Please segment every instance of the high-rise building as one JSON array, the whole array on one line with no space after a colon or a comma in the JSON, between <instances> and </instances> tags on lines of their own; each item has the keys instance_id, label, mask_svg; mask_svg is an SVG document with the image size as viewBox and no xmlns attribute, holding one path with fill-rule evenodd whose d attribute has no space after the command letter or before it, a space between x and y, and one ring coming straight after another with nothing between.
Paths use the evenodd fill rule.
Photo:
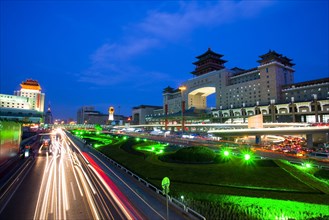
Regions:
<instances>
[{"instance_id":1,"label":"high-rise building","mask_svg":"<svg viewBox=\"0 0 329 220\"><path fill-rule=\"evenodd\" d=\"M14 95L18 96L25 97L29 98L29 102L31 103L30 109L35 110L40 112L44 112L44 108L45 94L41 92L41 87L38 82L38 81L30 79L29 79L19 85L21 86L21 89L19 90L14 92Z\"/></svg>"},{"instance_id":2,"label":"high-rise building","mask_svg":"<svg viewBox=\"0 0 329 220\"><path fill-rule=\"evenodd\" d=\"M39 123L43 121L44 106L45 94L41 92L41 88L39 84L36 80L29 79L20 84L22 88L18 91L14 91L14 95L0 94L0 118L2 119L19 121L28 122Z\"/></svg>"}]
</instances>

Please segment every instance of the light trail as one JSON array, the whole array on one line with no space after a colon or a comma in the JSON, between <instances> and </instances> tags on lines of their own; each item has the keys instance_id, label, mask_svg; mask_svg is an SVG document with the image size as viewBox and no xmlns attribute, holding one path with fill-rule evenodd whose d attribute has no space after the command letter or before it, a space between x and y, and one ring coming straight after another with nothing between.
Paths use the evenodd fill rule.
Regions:
<instances>
[{"instance_id":1,"label":"light trail","mask_svg":"<svg viewBox=\"0 0 329 220\"><path fill-rule=\"evenodd\" d=\"M87 201L91 208L91 213L95 219L100 219L97 208L93 198L92 193L96 193L94 187L91 183L88 177L84 171L79 160L74 153L72 153L69 146L63 138L60 143L59 139L52 138L52 156L46 155L46 163L43 174L33 219L61 219L65 220L69 217L67 212L70 210L70 201L68 189L72 188L73 200L77 199L74 191L73 182L67 181L67 168L71 169L73 172L74 179L78 187L81 197L87 194ZM67 160L69 160L71 166L68 165ZM76 170L78 170L78 174L77 176ZM83 186L82 188L80 182L81 182Z\"/></svg>"},{"instance_id":2,"label":"light trail","mask_svg":"<svg viewBox=\"0 0 329 220\"><path fill-rule=\"evenodd\" d=\"M127 219L143 219L136 210L135 210L126 197L115 185L113 181L107 176L97 164L87 153L84 153L86 158L88 158L90 164L88 165L91 169L97 176L98 178L106 188L111 197L116 203Z\"/></svg>"},{"instance_id":3,"label":"light trail","mask_svg":"<svg viewBox=\"0 0 329 220\"><path fill-rule=\"evenodd\" d=\"M101 160L95 155L93 153L89 153L91 154L101 163L117 178L129 189L142 201L153 211L160 217L163 219L165 219L167 218L163 216L157 211L147 202L134 190L120 177L109 167Z\"/></svg>"},{"instance_id":4,"label":"light trail","mask_svg":"<svg viewBox=\"0 0 329 220\"><path fill-rule=\"evenodd\" d=\"M88 187L88 184L84 178L83 179L84 175L83 176L82 172L78 167L74 167L76 168L79 175L82 181L82 185L85 190L87 190L86 192L87 200L89 204L91 207L92 213L95 219L100 219L100 217L98 213L98 211L94 202L91 195L90 190L89 192L87 185Z\"/></svg>"}]
</instances>

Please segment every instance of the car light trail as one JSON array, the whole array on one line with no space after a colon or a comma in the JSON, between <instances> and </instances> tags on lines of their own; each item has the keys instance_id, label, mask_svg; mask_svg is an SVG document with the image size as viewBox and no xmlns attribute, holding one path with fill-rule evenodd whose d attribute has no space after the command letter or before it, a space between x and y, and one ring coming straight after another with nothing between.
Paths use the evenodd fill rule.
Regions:
<instances>
[{"instance_id":1,"label":"car light trail","mask_svg":"<svg viewBox=\"0 0 329 220\"><path fill-rule=\"evenodd\" d=\"M90 191L87 186L88 184L84 178L83 179L84 175L83 176L82 172L79 168L75 167L77 170L81 180L82 180L82 185L83 187L86 191L87 200L89 204L91 207L91 209L95 219L100 219L100 217L97 210L96 206L92 198Z\"/></svg>"},{"instance_id":2,"label":"car light trail","mask_svg":"<svg viewBox=\"0 0 329 220\"><path fill-rule=\"evenodd\" d=\"M95 155L91 153L96 159L100 162L115 176L128 188L142 201L152 210L160 217L163 219L167 219L163 216L158 212L148 203L138 194L121 178L110 168L102 161L95 156Z\"/></svg>"},{"instance_id":3,"label":"car light trail","mask_svg":"<svg viewBox=\"0 0 329 220\"><path fill-rule=\"evenodd\" d=\"M119 207L127 219L143 219L137 211L138 210L135 210L126 197L117 187L111 179L107 176L93 159L86 153L84 153L86 158L89 160L90 164L88 165L91 169L97 176L98 178L106 188L106 189Z\"/></svg>"},{"instance_id":4,"label":"car light trail","mask_svg":"<svg viewBox=\"0 0 329 220\"><path fill-rule=\"evenodd\" d=\"M96 192L88 177L82 168L79 160L74 153L70 150L68 145L63 139L61 143L59 141L54 139L53 142L53 153L52 157L46 155L46 163L43 174L33 219L62 219L64 220L68 218L67 211L70 210L70 205L68 189L72 188L73 198L76 201L76 197L74 191L73 183L68 181L65 168L65 163L67 168L72 169L74 178L77 184L81 196L85 195L91 211L93 218L100 219L95 203L91 195ZM68 159L70 162L71 166L66 165ZM80 184L81 181L83 188L83 190ZM76 170L78 171L78 175L76 174ZM72 163L76 164L74 167Z\"/></svg>"}]
</instances>

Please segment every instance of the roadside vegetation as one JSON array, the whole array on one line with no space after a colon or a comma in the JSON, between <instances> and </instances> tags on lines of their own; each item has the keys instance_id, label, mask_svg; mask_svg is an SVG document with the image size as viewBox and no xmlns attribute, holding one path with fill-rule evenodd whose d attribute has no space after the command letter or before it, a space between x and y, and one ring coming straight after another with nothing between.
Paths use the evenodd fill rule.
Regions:
<instances>
[{"instance_id":1,"label":"roadside vegetation","mask_svg":"<svg viewBox=\"0 0 329 220\"><path fill-rule=\"evenodd\" d=\"M329 196L325 188L329 186L326 178L329 172L313 168L308 170L298 169L297 167L281 161L265 160L255 160L251 152L243 148L239 152L222 151L230 146L226 144L215 149L210 149L206 147L182 147L145 139L125 136L85 134L80 136L84 138L98 150L124 166L154 185L161 189L161 180L166 176L171 179L170 194L176 198L184 197L183 202L203 215L208 219L318 219L329 218ZM250 153L247 161L245 151ZM316 177L321 177L321 181Z\"/></svg>"}]
</instances>

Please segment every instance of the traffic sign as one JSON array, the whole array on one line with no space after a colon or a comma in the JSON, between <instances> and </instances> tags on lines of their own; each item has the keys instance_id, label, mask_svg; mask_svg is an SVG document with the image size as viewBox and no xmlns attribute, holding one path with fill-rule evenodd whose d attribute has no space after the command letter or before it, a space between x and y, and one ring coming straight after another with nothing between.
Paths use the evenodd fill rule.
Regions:
<instances>
[{"instance_id":1,"label":"traffic sign","mask_svg":"<svg viewBox=\"0 0 329 220\"><path fill-rule=\"evenodd\" d=\"M170 185L170 181L168 177L164 177L162 181L162 188L164 189L168 187L168 189Z\"/></svg>"}]
</instances>

